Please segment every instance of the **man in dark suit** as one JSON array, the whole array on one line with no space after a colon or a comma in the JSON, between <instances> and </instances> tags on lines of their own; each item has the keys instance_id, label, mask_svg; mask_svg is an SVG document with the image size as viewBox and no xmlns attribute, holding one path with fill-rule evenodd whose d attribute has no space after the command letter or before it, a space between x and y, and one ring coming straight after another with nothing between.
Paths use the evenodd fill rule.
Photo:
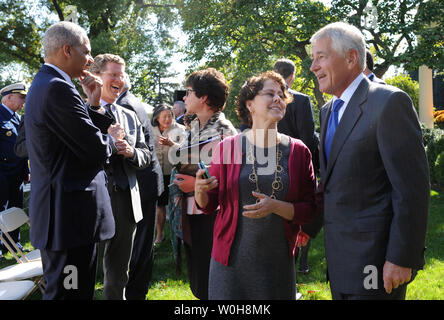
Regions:
<instances>
[{"instance_id":1,"label":"man in dark suit","mask_svg":"<svg viewBox=\"0 0 444 320\"><path fill-rule=\"evenodd\" d=\"M23 182L28 180L28 172L27 158L17 156L14 152L14 146L18 136L18 131L21 121L21 116L17 113L24 105L26 98L26 86L21 83L15 83L5 87L0 90L1 97L0 112L0 211L13 207L23 208ZM9 233L13 240L21 247L19 240L19 229ZM4 245L0 241L0 258L3 253L8 251Z\"/></svg>"},{"instance_id":2,"label":"man in dark suit","mask_svg":"<svg viewBox=\"0 0 444 320\"><path fill-rule=\"evenodd\" d=\"M374 64L373 56L371 52L367 48L366 53L366 66L364 70L364 75L366 75L369 79L370 80L376 83L382 84L386 84L383 80L377 77L376 76L373 72Z\"/></svg>"},{"instance_id":3,"label":"man in dark suit","mask_svg":"<svg viewBox=\"0 0 444 320\"><path fill-rule=\"evenodd\" d=\"M110 122L104 122L104 128L98 128L89 117L86 105L70 79L80 78L83 89L92 105L99 105L102 85L100 79L91 75L87 70L88 64L92 63L89 40L84 29L70 22L59 22L50 27L45 34L43 40L45 63L35 77L28 93L25 119L26 145L29 155L32 184L29 213L31 225L30 232L31 243L41 251L44 275L46 282L44 299L93 299L97 258L97 243L114 236L114 224L109 197L105 183L106 178L103 167L111 153L109 137L100 131L106 131Z\"/></svg>"},{"instance_id":4,"label":"man in dark suit","mask_svg":"<svg viewBox=\"0 0 444 320\"><path fill-rule=\"evenodd\" d=\"M137 171L136 176L139 183L143 219L137 223L136 231L130 263L129 277L125 292L126 299L131 300L145 300L147 294L151 283L154 257L154 237L156 210L158 197L163 193L163 175L154 147L152 128L148 114L149 108L130 92L131 87L130 78L126 76L124 91L116 101L117 104L136 113L142 125L146 143L152 155L150 164L145 169Z\"/></svg>"},{"instance_id":5,"label":"man in dark suit","mask_svg":"<svg viewBox=\"0 0 444 320\"><path fill-rule=\"evenodd\" d=\"M312 153L313 154L315 149L317 148L316 139L314 132L314 122L311 104L309 97L306 95L291 89L295 79L295 66L292 60L282 58L275 62L273 70L282 75L287 85L287 89L293 96L293 101L287 105L285 116L278 124L278 131L294 138L302 140Z\"/></svg>"},{"instance_id":6,"label":"man in dark suit","mask_svg":"<svg viewBox=\"0 0 444 320\"><path fill-rule=\"evenodd\" d=\"M318 80L320 91L335 96L320 111L321 130L320 149L321 177L324 193L324 230L327 267L333 299L405 299L407 284L424 264L424 250L430 192L429 173L419 122L411 100L406 93L394 87L370 82L362 73L365 66L365 41L361 32L353 26L343 23L332 23L320 30L310 39L313 46L311 70Z\"/></svg>"},{"instance_id":7,"label":"man in dark suit","mask_svg":"<svg viewBox=\"0 0 444 320\"><path fill-rule=\"evenodd\" d=\"M186 110L185 103L182 101L174 101L173 107L175 116L176 118L176 122L180 124L184 125L184 115Z\"/></svg>"},{"instance_id":8,"label":"man in dark suit","mask_svg":"<svg viewBox=\"0 0 444 320\"><path fill-rule=\"evenodd\" d=\"M295 67L294 62L288 59L281 58L276 61L273 68L274 71L282 75L287 85L287 89L293 96L293 101L287 105L286 112L284 118L278 122L278 131L294 138L302 140L312 153L313 164L316 174L319 170L318 147L319 140L314 130L314 120L312 112L312 108L310 100L308 96L293 90L291 88L295 79ZM295 254L295 263L299 257L299 266L298 271L306 274L309 272L308 257L308 253L311 242L309 239ZM308 236L312 238L316 237L317 233L309 232ZM302 227L302 231L305 232L304 227Z\"/></svg>"},{"instance_id":9,"label":"man in dark suit","mask_svg":"<svg viewBox=\"0 0 444 320\"><path fill-rule=\"evenodd\" d=\"M103 83L101 98L101 109L114 117L116 123L121 125L124 130L124 134L113 141L113 153L110 159L110 164L105 167L109 180L108 185L115 222L116 233L112 239L107 240L104 244L103 268L104 272L104 288L102 298L108 300L125 300L125 287L128 281L128 271L136 228L136 224L143 219L140 192L136 172L145 168L150 164L152 154L146 144L142 126L135 112L122 107L115 102L121 93L124 85L125 62L120 56L112 54L100 54L94 58L94 62L89 69L92 73L100 77Z\"/></svg>"}]
</instances>

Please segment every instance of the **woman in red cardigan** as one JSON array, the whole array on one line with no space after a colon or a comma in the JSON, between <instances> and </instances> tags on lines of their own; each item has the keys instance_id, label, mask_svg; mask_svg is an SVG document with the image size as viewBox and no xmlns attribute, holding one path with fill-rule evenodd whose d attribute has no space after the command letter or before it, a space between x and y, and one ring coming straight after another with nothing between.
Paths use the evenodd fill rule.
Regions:
<instances>
[{"instance_id":1,"label":"woman in red cardigan","mask_svg":"<svg viewBox=\"0 0 444 320\"><path fill-rule=\"evenodd\" d=\"M296 246L296 240L301 224L310 222L315 214L315 176L313 170L310 151L302 142L277 132L277 122L282 119L291 96L287 91L285 82L279 74L269 71L258 76L248 79L239 93L237 104L237 113L243 121L250 124L251 129L236 136L224 139L215 150L209 170L211 178L203 179L204 170L198 170L195 186L195 201L205 214L217 213L214 229L212 257L210 266L209 299L295 299L296 289L293 254Z\"/></svg>"}]
</instances>

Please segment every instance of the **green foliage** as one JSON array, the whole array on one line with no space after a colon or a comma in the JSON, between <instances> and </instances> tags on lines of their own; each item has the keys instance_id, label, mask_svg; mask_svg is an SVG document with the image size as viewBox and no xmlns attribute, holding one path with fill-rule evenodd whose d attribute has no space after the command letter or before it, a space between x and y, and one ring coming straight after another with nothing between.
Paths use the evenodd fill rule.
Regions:
<instances>
[{"instance_id":1,"label":"green foliage","mask_svg":"<svg viewBox=\"0 0 444 320\"><path fill-rule=\"evenodd\" d=\"M269 1L262 0L250 1L233 0L229 1L221 0L192 0L186 1L179 11L183 21L182 29L189 35L189 46L185 52L189 61L195 62L194 69L202 60L206 61L205 66L211 66L223 72L230 83L231 90L226 109L227 116L236 124L237 118L234 111L235 99L242 85L248 77L273 68L275 59L282 57L290 58L297 64L309 65L309 56L306 49L310 36L319 28L330 21L328 10L321 2L313 1L291 0ZM316 84L312 83L313 76L306 67L300 69L297 85L307 91L312 91Z\"/></svg>"},{"instance_id":2,"label":"green foliage","mask_svg":"<svg viewBox=\"0 0 444 320\"><path fill-rule=\"evenodd\" d=\"M434 177L438 184L444 184L444 149L437 157L434 164Z\"/></svg>"},{"instance_id":3,"label":"green foliage","mask_svg":"<svg viewBox=\"0 0 444 320\"><path fill-rule=\"evenodd\" d=\"M177 19L176 0L153 1L125 0L120 1L106 0L100 2L87 0L36 0L30 1L8 0L0 0L0 68L1 72L0 83L8 83L25 79L30 81L43 62L42 43L42 37L45 31L51 24L66 19L71 12L67 7L71 5L75 5L78 15L78 23L87 30L91 44L93 56L107 52L117 54L123 57L127 63L127 70L133 83L133 91L147 101L167 99L175 87L169 81L151 81L167 74L169 63L159 63L159 61L168 61L177 43L170 34L170 29ZM11 72L11 66L24 72L19 80L16 72ZM143 74L143 79L148 81L141 81L137 77ZM148 68L154 64L158 64L156 68Z\"/></svg>"},{"instance_id":4,"label":"green foliage","mask_svg":"<svg viewBox=\"0 0 444 320\"><path fill-rule=\"evenodd\" d=\"M443 47L444 21L442 13L444 9L444 1L436 0L429 1L405 0L333 0L331 14L338 20L347 21L362 30L367 39L367 43L375 49L376 54L381 60L375 66L374 74L381 77L391 65L399 66L404 65L405 68L412 70L417 69L420 65L425 64L431 68L440 70L444 68L444 51ZM371 3L376 10L375 12L368 10Z\"/></svg>"},{"instance_id":5,"label":"green foliage","mask_svg":"<svg viewBox=\"0 0 444 320\"><path fill-rule=\"evenodd\" d=\"M401 74L385 80L386 83L394 86L402 90L408 94L412 100L414 105L417 112L418 114L419 110L419 83L416 81L411 79L410 75Z\"/></svg>"},{"instance_id":6,"label":"green foliage","mask_svg":"<svg viewBox=\"0 0 444 320\"><path fill-rule=\"evenodd\" d=\"M431 182L440 186L444 188L444 130L438 129L429 129L422 125L423 139L424 143L428 160L430 172L430 178Z\"/></svg>"}]
</instances>

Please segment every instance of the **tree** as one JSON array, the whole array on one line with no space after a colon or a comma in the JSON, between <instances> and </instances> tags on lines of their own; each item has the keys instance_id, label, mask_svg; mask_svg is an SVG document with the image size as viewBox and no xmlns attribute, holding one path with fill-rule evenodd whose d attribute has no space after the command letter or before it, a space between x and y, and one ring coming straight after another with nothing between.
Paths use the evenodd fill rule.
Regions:
<instances>
[{"instance_id":1,"label":"tree","mask_svg":"<svg viewBox=\"0 0 444 320\"><path fill-rule=\"evenodd\" d=\"M0 67L5 71L5 66L15 63L19 63L28 75L28 79L35 73L43 62L41 39L46 29L53 23L66 19L69 13L66 9L70 6L75 6L78 13L78 23L86 29L91 43L93 56L102 53L109 52L122 56L127 63L127 69L133 81L137 73L133 66L142 66L150 64L151 60L159 60L158 53L161 47L166 56L175 46L175 42L169 34L169 29L175 21L176 13L176 5L174 0L152 1L148 3L141 0L130 0L114 1L106 0L98 2L86 0L36 0L27 2L14 0L0 0L0 51L5 59ZM139 82L135 81L134 92L145 90L137 87Z\"/></svg>"},{"instance_id":2,"label":"tree","mask_svg":"<svg viewBox=\"0 0 444 320\"><path fill-rule=\"evenodd\" d=\"M309 70L311 62L307 51L310 37L319 29L330 22L339 21L346 21L356 26L363 31L369 45L376 54L377 60L375 73L381 77L391 65L415 68L423 63L433 68L443 69L444 59L443 50L443 2L439 0L426 1L418 0L373 0L374 10L369 10L371 1L367 0L332 0L330 9L319 1L281 0L187 0L179 10L183 23L182 28L189 36L190 41L187 52L189 59L197 64L205 60L205 65L217 68L229 78L232 92L228 103L227 112L234 117L234 97L247 76L269 69L275 59L284 56L295 61L299 68L298 78L293 88L310 94L317 107L325 104L326 98L317 88L318 84ZM377 24L368 23L377 16Z\"/></svg>"},{"instance_id":3,"label":"tree","mask_svg":"<svg viewBox=\"0 0 444 320\"><path fill-rule=\"evenodd\" d=\"M398 66L403 66L407 69L414 70L424 63L431 68L440 70L444 68L444 20L443 16L444 8L444 2L435 0L430 1L416 0L332 0L331 14L338 20L347 21L362 30L366 38L368 45L373 47L379 62L375 66L374 73L380 78L391 65ZM365 23L371 21L375 23Z\"/></svg>"},{"instance_id":4,"label":"tree","mask_svg":"<svg viewBox=\"0 0 444 320\"><path fill-rule=\"evenodd\" d=\"M190 61L198 62L203 59L207 61L206 65L215 67L224 73L230 82L231 91L227 107L227 112L234 120L234 98L243 82L250 76L259 72L271 69L275 59L284 56L292 59L305 66L309 64L309 56L306 49L310 36L321 26L330 21L327 8L320 2L293 0L270 1L262 0L249 1L245 0L211 0L207 1L195 0L184 1L183 6L179 10L183 23L182 28L189 36L189 44L186 52ZM313 77L304 67L300 78L305 80L298 83L300 90L317 88L317 82L313 82ZM322 101L322 94L317 90L318 98Z\"/></svg>"}]
</instances>

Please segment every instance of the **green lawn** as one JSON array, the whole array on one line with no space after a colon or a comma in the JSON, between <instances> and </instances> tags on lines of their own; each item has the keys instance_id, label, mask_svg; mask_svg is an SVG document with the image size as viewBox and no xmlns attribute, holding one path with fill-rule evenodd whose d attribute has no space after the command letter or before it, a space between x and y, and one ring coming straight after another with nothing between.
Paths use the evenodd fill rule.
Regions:
<instances>
[{"instance_id":1,"label":"green lawn","mask_svg":"<svg viewBox=\"0 0 444 320\"><path fill-rule=\"evenodd\" d=\"M426 243L426 267L418 273L417 277L408 287L407 300L444 300L444 192L431 191L431 202ZM191 292L189 286L186 274L186 263L183 257L183 271L181 275L177 275L170 242L170 234L166 225L166 232L167 240L156 247L152 286L147 296L148 300L191 300L196 299ZM326 262L324 257L323 234L321 233L312 243L309 253L310 274L306 275L297 274L298 289L303 295L303 299L312 300L331 300L329 286L325 281ZM100 299L102 291L102 278L99 273L96 288L96 298ZM12 257L9 253L0 263L0 268L15 262ZM27 228L23 228L22 235L26 247L30 248ZM37 293L31 298L39 299L41 294Z\"/></svg>"}]
</instances>

